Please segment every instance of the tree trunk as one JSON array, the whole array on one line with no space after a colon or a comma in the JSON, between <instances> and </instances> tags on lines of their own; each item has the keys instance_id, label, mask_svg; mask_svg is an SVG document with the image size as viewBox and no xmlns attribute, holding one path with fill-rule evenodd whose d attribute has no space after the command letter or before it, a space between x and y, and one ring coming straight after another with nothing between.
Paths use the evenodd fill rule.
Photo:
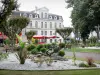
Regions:
<instances>
[{"instance_id":1,"label":"tree trunk","mask_svg":"<svg viewBox=\"0 0 100 75\"><path fill-rule=\"evenodd\" d=\"M15 47L15 39L13 37L11 40L11 51L14 51Z\"/></svg>"},{"instance_id":2,"label":"tree trunk","mask_svg":"<svg viewBox=\"0 0 100 75\"><path fill-rule=\"evenodd\" d=\"M83 38L83 44L86 45L86 40L87 39Z\"/></svg>"}]
</instances>

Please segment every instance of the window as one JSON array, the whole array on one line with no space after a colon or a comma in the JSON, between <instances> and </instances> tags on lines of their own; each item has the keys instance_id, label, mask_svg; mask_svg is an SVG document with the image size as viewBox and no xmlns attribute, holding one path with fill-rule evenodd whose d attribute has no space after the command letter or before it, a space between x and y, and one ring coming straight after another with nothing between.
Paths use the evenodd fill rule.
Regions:
<instances>
[{"instance_id":1,"label":"window","mask_svg":"<svg viewBox=\"0 0 100 75\"><path fill-rule=\"evenodd\" d=\"M52 43L52 39L50 39L50 43Z\"/></svg>"},{"instance_id":2,"label":"window","mask_svg":"<svg viewBox=\"0 0 100 75\"><path fill-rule=\"evenodd\" d=\"M44 39L41 39L41 42L44 42Z\"/></svg>"},{"instance_id":3,"label":"window","mask_svg":"<svg viewBox=\"0 0 100 75\"><path fill-rule=\"evenodd\" d=\"M41 28L43 28L43 22L41 22Z\"/></svg>"},{"instance_id":4,"label":"window","mask_svg":"<svg viewBox=\"0 0 100 75\"><path fill-rule=\"evenodd\" d=\"M47 31L45 31L45 35L47 35Z\"/></svg>"},{"instance_id":5,"label":"window","mask_svg":"<svg viewBox=\"0 0 100 75\"><path fill-rule=\"evenodd\" d=\"M43 18L43 11L41 14L41 18Z\"/></svg>"},{"instance_id":6,"label":"window","mask_svg":"<svg viewBox=\"0 0 100 75\"><path fill-rule=\"evenodd\" d=\"M49 16L49 19L52 19L52 16Z\"/></svg>"},{"instance_id":7,"label":"window","mask_svg":"<svg viewBox=\"0 0 100 75\"><path fill-rule=\"evenodd\" d=\"M29 18L32 18L32 14L29 14Z\"/></svg>"},{"instance_id":8,"label":"window","mask_svg":"<svg viewBox=\"0 0 100 75\"><path fill-rule=\"evenodd\" d=\"M30 21L30 22L29 25L30 23L30 28L32 28L32 21Z\"/></svg>"},{"instance_id":9,"label":"window","mask_svg":"<svg viewBox=\"0 0 100 75\"><path fill-rule=\"evenodd\" d=\"M50 28L52 28L52 22L50 22Z\"/></svg>"},{"instance_id":10,"label":"window","mask_svg":"<svg viewBox=\"0 0 100 75\"><path fill-rule=\"evenodd\" d=\"M57 23L55 21L55 28L57 28Z\"/></svg>"},{"instance_id":11,"label":"window","mask_svg":"<svg viewBox=\"0 0 100 75\"><path fill-rule=\"evenodd\" d=\"M36 20L35 24L35 28L38 28L38 22Z\"/></svg>"},{"instance_id":12,"label":"window","mask_svg":"<svg viewBox=\"0 0 100 75\"><path fill-rule=\"evenodd\" d=\"M61 44L61 39L59 39L59 40Z\"/></svg>"},{"instance_id":13,"label":"window","mask_svg":"<svg viewBox=\"0 0 100 75\"><path fill-rule=\"evenodd\" d=\"M63 17L59 17L59 20L63 19L61 18Z\"/></svg>"},{"instance_id":14,"label":"window","mask_svg":"<svg viewBox=\"0 0 100 75\"><path fill-rule=\"evenodd\" d=\"M61 28L61 23L59 23L59 28Z\"/></svg>"},{"instance_id":15,"label":"window","mask_svg":"<svg viewBox=\"0 0 100 75\"><path fill-rule=\"evenodd\" d=\"M57 19L57 16L55 16L54 19Z\"/></svg>"},{"instance_id":16,"label":"window","mask_svg":"<svg viewBox=\"0 0 100 75\"><path fill-rule=\"evenodd\" d=\"M47 39L44 39L45 44L47 41Z\"/></svg>"},{"instance_id":17,"label":"window","mask_svg":"<svg viewBox=\"0 0 100 75\"><path fill-rule=\"evenodd\" d=\"M45 22L45 28L47 28L47 22Z\"/></svg>"},{"instance_id":18,"label":"window","mask_svg":"<svg viewBox=\"0 0 100 75\"><path fill-rule=\"evenodd\" d=\"M50 31L50 35L52 35L52 31Z\"/></svg>"},{"instance_id":19,"label":"window","mask_svg":"<svg viewBox=\"0 0 100 75\"><path fill-rule=\"evenodd\" d=\"M43 31L41 31L41 35L43 35Z\"/></svg>"},{"instance_id":20,"label":"window","mask_svg":"<svg viewBox=\"0 0 100 75\"><path fill-rule=\"evenodd\" d=\"M55 39L55 44L57 41L57 39Z\"/></svg>"},{"instance_id":21,"label":"window","mask_svg":"<svg viewBox=\"0 0 100 75\"><path fill-rule=\"evenodd\" d=\"M20 12L20 17L22 15Z\"/></svg>"},{"instance_id":22,"label":"window","mask_svg":"<svg viewBox=\"0 0 100 75\"><path fill-rule=\"evenodd\" d=\"M37 15L36 13L35 18L38 18L38 14Z\"/></svg>"},{"instance_id":23,"label":"window","mask_svg":"<svg viewBox=\"0 0 100 75\"><path fill-rule=\"evenodd\" d=\"M25 13L22 15L25 17L27 17L27 14Z\"/></svg>"},{"instance_id":24,"label":"window","mask_svg":"<svg viewBox=\"0 0 100 75\"><path fill-rule=\"evenodd\" d=\"M47 18L47 13L45 13L45 18Z\"/></svg>"}]
</instances>

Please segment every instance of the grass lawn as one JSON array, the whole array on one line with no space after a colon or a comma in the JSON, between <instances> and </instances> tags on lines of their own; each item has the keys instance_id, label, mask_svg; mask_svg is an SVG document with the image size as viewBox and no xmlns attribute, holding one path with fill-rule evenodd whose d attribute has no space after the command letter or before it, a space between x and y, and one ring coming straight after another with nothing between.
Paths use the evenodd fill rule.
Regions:
<instances>
[{"instance_id":1,"label":"grass lawn","mask_svg":"<svg viewBox=\"0 0 100 75\"><path fill-rule=\"evenodd\" d=\"M100 75L100 69L96 69L94 70L73 70L59 71L15 71L13 70L14 71L10 70L0 70L0 75Z\"/></svg>"},{"instance_id":2,"label":"grass lawn","mask_svg":"<svg viewBox=\"0 0 100 75\"><path fill-rule=\"evenodd\" d=\"M74 49L76 53L77 52L87 52L96 53L100 53L100 49L91 49L79 48L72 48L70 49L66 49L66 51L72 52L73 50Z\"/></svg>"}]
</instances>

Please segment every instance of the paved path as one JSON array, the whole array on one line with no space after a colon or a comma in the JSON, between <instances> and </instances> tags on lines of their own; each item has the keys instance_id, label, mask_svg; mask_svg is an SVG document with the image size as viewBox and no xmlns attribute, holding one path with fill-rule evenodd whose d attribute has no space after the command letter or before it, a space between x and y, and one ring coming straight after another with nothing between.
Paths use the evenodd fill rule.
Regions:
<instances>
[{"instance_id":1,"label":"paved path","mask_svg":"<svg viewBox=\"0 0 100 75\"><path fill-rule=\"evenodd\" d=\"M86 60L87 57L91 57L95 60L99 60L100 62L100 53L88 53L82 52L84 53L77 52L75 53L77 58L85 58ZM73 56L73 53L71 52L66 52L66 55L69 56Z\"/></svg>"}]
</instances>

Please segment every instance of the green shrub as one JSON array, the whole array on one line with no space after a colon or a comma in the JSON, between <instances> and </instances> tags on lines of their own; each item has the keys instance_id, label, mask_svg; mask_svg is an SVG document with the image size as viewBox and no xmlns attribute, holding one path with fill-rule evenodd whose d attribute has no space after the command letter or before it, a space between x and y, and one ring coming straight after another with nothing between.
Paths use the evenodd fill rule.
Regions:
<instances>
[{"instance_id":1,"label":"green shrub","mask_svg":"<svg viewBox=\"0 0 100 75\"><path fill-rule=\"evenodd\" d=\"M39 43L38 39L35 39L35 44L38 44Z\"/></svg>"},{"instance_id":2,"label":"green shrub","mask_svg":"<svg viewBox=\"0 0 100 75\"><path fill-rule=\"evenodd\" d=\"M32 49L31 53L34 54L36 54L38 51L36 48L34 49Z\"/></svg>"},{"instance_id":3,"label":"green shrub","mask_svg":"<svg viewBox=\"0 0 100 75\"><path fill-rule=\"evenodd\" d=\"M100 47L100 42L95 45L98 47Z\"/></svg>"},{"instance_id":4,"label":"green shrub","mask_svg":"<svg viewBox=\"0 0 100 75\"><path fill-rule=\"evenodd\" d=\"M89 57L88 59L87 57L87 63L89 66L90 67L96 67L96 64L95 66L93 58Z\"/></svg>"},{"instance_id":5,"label":"green shrub","mask_svg":"<svg viewBox=\"0 0 100 75\"><path fill-rule=\"evenodd\" d=\"M8 55L7 53L0 53L0 60L7 59Z\"/></svg>"},{"instance_id":6,"label":"green shrub","mask_svg":"<svg viewBox=\"0 0 100 75\"><path fill-rule=\"evenodd\" d=\"M86 64L82 62L82 63L79 64L79 67L89 67L88 64Z\"/></svg>"},{"instance_id":7,"label":"green shrub","mask_svg":"<svg viewBox=\"0 0 100 75\"><path fill-rule=\"evenodd\" d=\"M52 50L54 50L54 53L56 53L60 51L60 48L58 47L56 47Z\"/></svg>"},{"instance_id":8,"label":"green shrub","mask_svg":"<svg viewBox=\"0 0 100 75\"><path fill-rule=\"evenodd\" d=\"M38 51L42 51L40 49L44 47L41 43L40 45L39 45L36 47Z\"/></svg>"},{"instance_id":9,"label":"green shrub","mask_svg":"<svg viewBox=\"0 0 100 75\"><path fill-rule=\"evenodd\" d=\"M60 50L58 53L58 55L63 57L65 54L64 50Z\"/></svg>"},{"instance_id":10,"label":"green shrub","mask_svg":"<svg viewBox=\"0 0 100 75\"><path fill-rule=\"evenodd\" d=\"M97 41L97 37L94 36L89 38L90 43L96 43Z\"/></svg>"},{"instance_id":11,"label":"green shrub","mask_svg":"<svg viewBox=\"0 0 100 75\"><path fill-rule=\"evenodd\" d=\"M60 43L59 46L60 48L64 48L65 47L65 43Z\"/></svg>"},{"instance_id":12,"label":"green shrub","mask_svg":"<svg viewBox=\"0 0 100 75\"><path fill-rule=\"evenodd\" d=\"M96 65L94 64L89 65L84 63L80 63L79 66L80 67L96 67Z\"/></svg>"},{"instance_id":13,"label":"green shrub","mask_svg":"<svg viewBox=\"0 0 100 75\"><path fill-rule=\"evenodd\" d=\"M46 48L42 48L39 50L43 53L44 53L48 50Z\"/></svg>"},{"instance_id":14,"label":"green shrub","mask_svg":"<svg viewBox=\"0 0 100 75\"><path fill-rule=\"evenodd\" d=\"M35 47L36 49L36 46L32 44L27 46L27 50L30 51L34 49Z\"/></svg>"},{"instance_id":15,"label":"green shrub","mask_svg":"<svg viewBox=\"0 0 100 75\"><path fill-rule=\"evenodd\" d=\"M9 44L8 45L10 44L10 40L9 39L5 39L4 42L5 45Z\"/></svg>"},{"instance_id":16,"label":"green shrub","mask_svg":"<svg viewBox=\"0 0 100 75\"><path fill-rule=\"evenodd\" d=\"M50 44L46 44L46 47L45 48L49 49L53 46Z\"/></svg>"},{"instance_id":17,"label":"green shrub","mask_svg":"<svg viewBox=\"0 0 100 75\"><path fill-rule=\"evenodd\" d=\"M75 44L76 42L77 41L73 38L69 39L71 40L71 44Z\"/></svg>"},{"instance_id":18,"label":"green shrub","mask_svg":"<svg viewBox=\"0 0 100 75\"><path fill-rule=\"evenodd\" d=\"M94 43L90 43L89 46L92 47L96 45Z\"/></svg>"}]
</instances>

